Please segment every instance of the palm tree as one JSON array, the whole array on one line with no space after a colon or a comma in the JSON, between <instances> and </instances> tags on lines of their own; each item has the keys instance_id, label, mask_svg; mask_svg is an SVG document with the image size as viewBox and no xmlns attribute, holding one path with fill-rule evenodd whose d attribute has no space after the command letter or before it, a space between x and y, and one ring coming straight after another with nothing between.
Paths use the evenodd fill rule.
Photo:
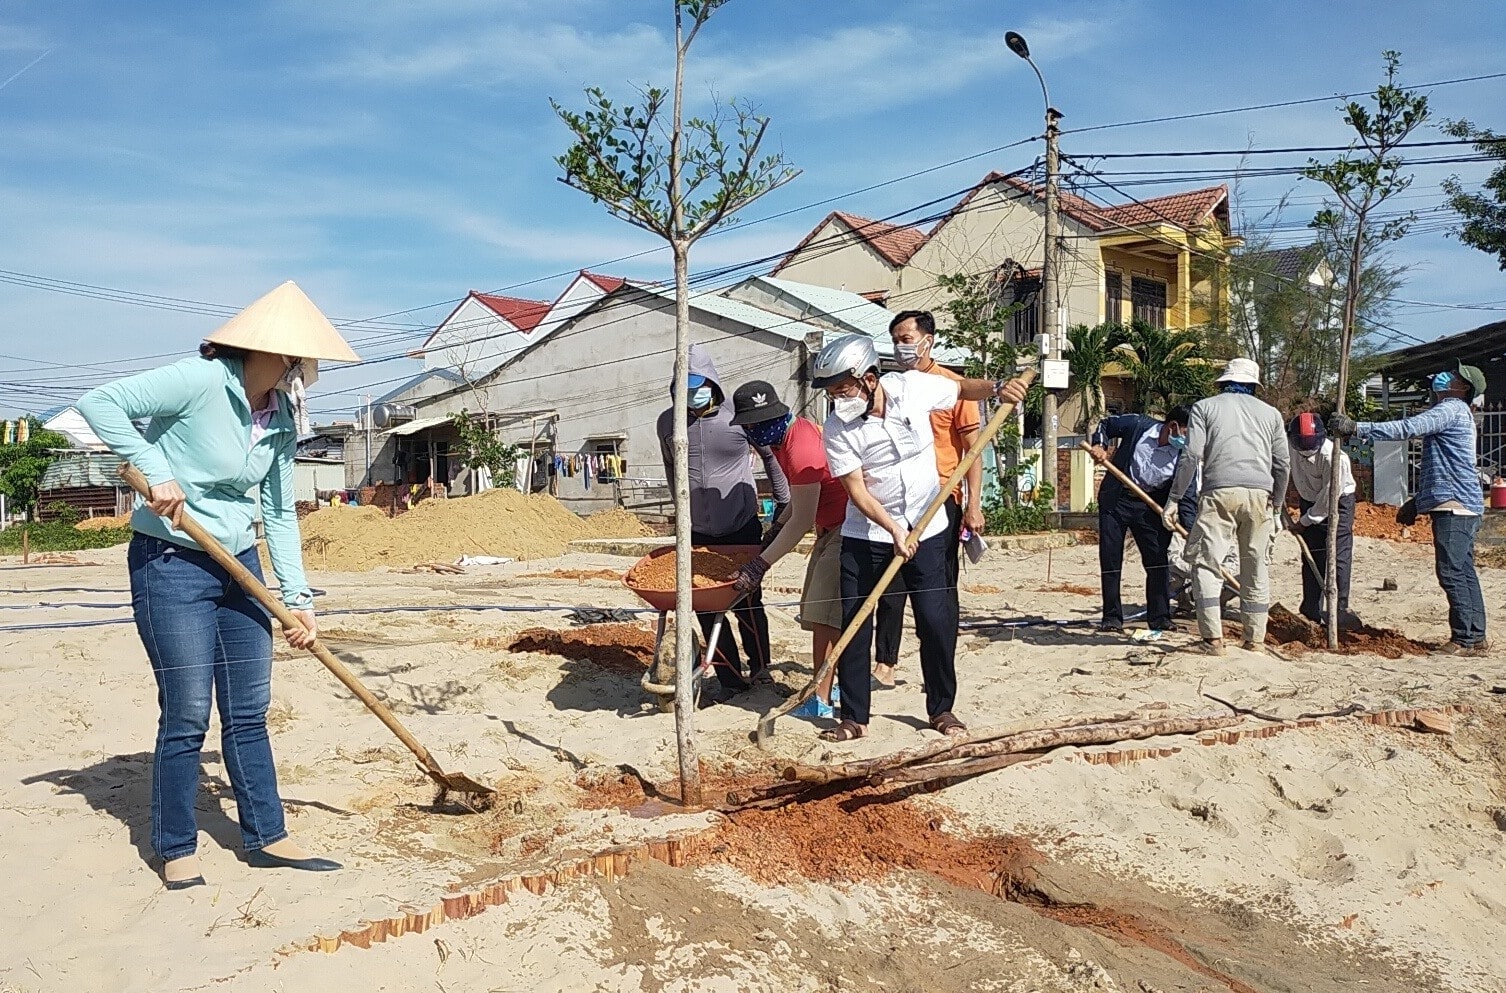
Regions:
<instances>
[{"instance_id":1,"label":"palm tree","mask_svg":"<svg viewBox=\"0 0 1506 993\"><path fill-rule=\"evenodd\" d=\"M1122 325L1115 323L1105 323L1092 327L1080 324L1069 328L1066 334L1069 349L1066 354L1071 380L1065 398L1068 403L1076 401L1078 405L1078 430L1084 430L1102 418L1105 412L1105 402L1101 382L1104 370L1115 358L1115 349L1126 340L1126 331Z\"/></svg>"},{"instance_id":2,"label":"palm tree","mask_svg":"<svg viewBox=\"0 0 1506 993\"><path fill-rule=\"evenodd\" d=\"M1125 340L1114 349L1114 360L1124 367L1134 386L1137 406L1141 411L1163 413L1180 401L1199 399L1209 391L1213 372L1204 351L1204 336L1199 329L1166 329L1135 321L1130 326Z\"/></svg>"}]
</instances>

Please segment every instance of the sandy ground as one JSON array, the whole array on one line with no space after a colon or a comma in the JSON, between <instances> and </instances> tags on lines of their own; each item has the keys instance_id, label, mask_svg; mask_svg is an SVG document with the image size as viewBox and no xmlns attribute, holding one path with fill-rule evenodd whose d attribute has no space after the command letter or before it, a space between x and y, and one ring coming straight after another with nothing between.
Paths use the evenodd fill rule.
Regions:
<instances>
[{"instance_id":1,"label":"sandy ground","mask_svg":"<svg viewBox=\"0 0 1506 993\"><path fill-rule=\"evenodd\" d=\"M578 555L451 576L317 573L326 639L447 765L500 785L499 803L482 815L433 808L433 791L398 744L311 659L280 652L270 721L290 827L307 846L345 861L347 870L326 876L252 870L240 863L233 805L212 728L199 815L207 888L167 894L148 860L148 801L156 702L144 655L129 623L16 631L10 626L127 619L123 549L82 554L97 565L24 568L0 561L0 689L8 703L0 737L0 880L12 925L0 952L0 991L304 990L338 985L374 990L1392 990L1506 991L1506 696L1506 651L1487 659L1261 656L1234 650L1221 661L1179 651L1191 634L1148 648L1077 627L970 630L959 645L960 716L974 725L1161 705L1171 713L1217 713L1199 689L1271 713L1468 704L1450 737L1345 722L1114 767L1064 759L1020 766L904 802L938 830L968 836L1025 835L1044 856L1035 889L1061 905L1048 914L910 869L857 882L829 879L757 882L713 858L688 869L652 865L614 883L586 879L368 950L304 951L310 940L576 854L715 824L718 815L605 811L584 784L618 780L625 765L652 782L673 777L674 719L647 703L632 676L579 659L506 650L521 629L570 626L561 612L397 611L396 606L640 606L611 579L549 577L551 570L624 570L627 559ZM898 691L876 695L872 737L855 745L823 745L808 722L782 720L769 755L748 740L758 715L781 699L770 687L700 713L706 757L714 768L764 772L780 761L875 755L926 740L913 636L907 638ZM963 577L964 618L1096 618L1097 599L1056 589L1097 584L1095 548L992 554ZM1359 540L1354 606L1365 618L1426 642L1446 639L1445 603L1432 578L1430 547ZM776 667L784 684L804 684L810 649L789 605L770 607ZM1179 937L1179 955L1060 908L1083 903L1125 911ZM1496 637L1506 633L1506 571L1485 570L1486 598ZM768 600L791 602L805 563L796 556L770 573ZM1283 543L1276 568L1276 597L1297 604L1296 546ZM855 829L833 806L830 832Z\"/></svg>"}]
</instances>

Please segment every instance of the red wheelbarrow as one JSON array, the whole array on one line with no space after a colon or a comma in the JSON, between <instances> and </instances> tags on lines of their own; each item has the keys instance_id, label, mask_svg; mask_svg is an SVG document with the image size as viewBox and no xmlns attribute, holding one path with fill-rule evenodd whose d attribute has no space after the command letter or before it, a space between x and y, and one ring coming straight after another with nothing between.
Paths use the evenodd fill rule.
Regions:
<instances>
[{"instance_id":1,"label":"red wheelbarrow","mask_svg":"<svg viewBox=\"0 0 1506 993\"><path fill-rule=\"evenodd\" d=\"M668 618L676 608L676 592L645 588L636 578L648 563L674 553L674 546L665 546L640 559L624 576L623 583L658 613L654 658L641 680L641 687L648 693L658 698L662 710L672 709L676 691L673 681L675 668L674 645L665 645ZM729 611L743 598L731 581L693 588L692 605L697 614L714 612L717 616L693 676L697 697L702 681L712 676L717 662L716 648ZM749 560L760 552L757 545L709 545L695 547L695 551L708 551L718 553L741 563Z\"/></svg>"}]
</instances>

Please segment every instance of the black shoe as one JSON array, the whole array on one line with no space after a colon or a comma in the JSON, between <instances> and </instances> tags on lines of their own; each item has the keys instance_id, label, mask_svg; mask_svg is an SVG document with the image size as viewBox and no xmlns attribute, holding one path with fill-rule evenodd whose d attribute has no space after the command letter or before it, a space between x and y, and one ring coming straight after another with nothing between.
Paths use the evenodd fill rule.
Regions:
<instances>
[{"instance_id":1,"label":"black shoe","mask_svg":"<svg viewBox=\"0 0 1506 993\"><path fill-rule=\"evenodd\" d=\"M1103 622L1098 627L1098 632L1108 634L1123 634L1125 629L1122 623L1114 622Z\"/></svg>"},{"instance_id":2,"label":"black shoe","mask_svg":"<svg viewBox=\"0 0 1506 993\"><path fill-rule=\"evenodd\" d=\"M316 872L322 872L338 870L343 868L342 864L328 859L318 858L290 859L279 857L258 849L246 853L246 865L256 868L285 868Z\"/></svg>"},{"instance_id":3,"label":"black shoe","mask_svg":"<svg viewBox=\"0 0 1506 993\"><path fill-rule=\"evenodd\" d=\"M181 880L164 880L164 889L171 891L177 891L195 887L207 885L205 878L201 875Z\"/></svg>"}]
</instances>

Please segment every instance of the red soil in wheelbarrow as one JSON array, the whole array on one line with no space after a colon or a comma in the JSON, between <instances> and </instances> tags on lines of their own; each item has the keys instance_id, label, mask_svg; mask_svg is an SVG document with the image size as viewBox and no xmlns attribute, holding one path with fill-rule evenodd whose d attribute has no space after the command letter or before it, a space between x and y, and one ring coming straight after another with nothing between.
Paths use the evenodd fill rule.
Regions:
<instances>
[{"instance_id":1,"label":"red soil in wheelbarrow","mask_svg":"<svg viewBox=\"0 0 1506 993\"><path fill-rule=\"evenodd\" d=\"M692 585L697 588L716 586L729 582L747 559L741 559L705 549L693 549L692 560ZM644 560L633 568L627 578L628 585L650 591L673 592L676 588L676 555L672 552Z\"/></svg>"}]
</instances>

